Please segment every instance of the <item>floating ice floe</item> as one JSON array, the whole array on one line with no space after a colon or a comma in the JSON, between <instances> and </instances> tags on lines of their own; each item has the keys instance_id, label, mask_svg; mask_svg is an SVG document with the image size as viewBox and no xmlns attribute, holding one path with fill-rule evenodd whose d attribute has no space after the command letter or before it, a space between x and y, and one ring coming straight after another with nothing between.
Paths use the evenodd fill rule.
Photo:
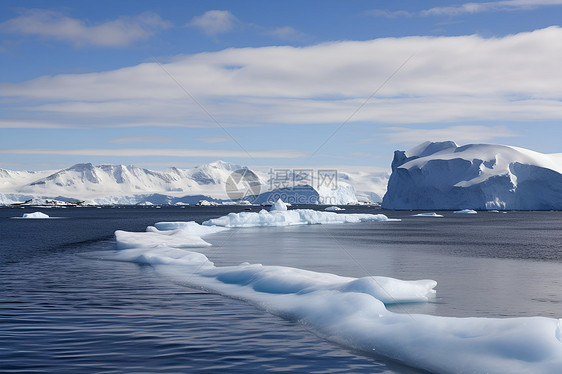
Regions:
<instances>
[{"instance_id":1,"label":"floating ice floe","mask_svg":"<svg viewBox=\"0 0 562 374\"><path fill-rule=\"evenodd\" d=\"M434 212L429 212L427 213L421 213L413 215L411 216L418 217L445 217L442 215L438 214Z\"/></svg>"},{"instance_id":2,"label":"floating ice floe","mask_svg":"<svg viewBox=\"0 0 562 374\"><path fill-rule=\"evenodd\" d=\"M24 213L22 217L22 218L27 219L46 219L50 218L50 216L44 213L40 212L35 212L31 213Z\"/></svg>"},{"instance_id":3,"label":"floating ice floe","mask_svg":"<svg viewBox=\"0 0 562 374\"><path fill-rule=\"evenodd\" d=\"M462 209L464 210L455 211L452 213L465 214L477 214L477 211L470 209Z\"/></svg>"},{"instance_id":4,"label":"floating ice floe","mask_svg":"<svg viewBox=\"0 0 562 374\"><path fill-rule=\"evenodd\" d=\"M342 211L346 209L336 206L330 206L323 209L326 211Z\"/></svg>"},{"instance_id":5,"label":"floating ice floe","mask_svg":"<svg viewBox=\"0 0 562 374\"><path fill-rule=\"evenodd\" d=\"M194 248L207 247L211 245L198 236L190 234L183 230L179 229L167 231L160 231L153 227L149 226L146 232L130 232L118 230L115 234L118 249L143 248L155 248L159 247L180 248Z\"/></svg>"},{"instance_id":6,"label":"floating ice floe","mask_svg":"<svg viewBox=\"0 0 562 374\"><path fill-rule=\"evenodd\" d=\"M415 314L393 313L385 307L390 304L431 301L435 296L436 281L420 280L409 281L377 276L353 278L281 266L266 266L246 263L236 266L217 267L204 254L187 249L210 246L200 236L224 230L224 227L202 226L194 222L159 222L145 232L116 232L117 247L121 250L95 253L97 258L148 264L178 283L247 301L273 314L298 321L327 339L355 350L387 357L410 366L436 373L517 373L558 374L562 365L562 320L543 317L501 318L460 318ZM350 215L322 212L318 217L306 210L285 211L279 203L271 212L230 214L215 220L225 225L249 226L292 224L323 223L334 223L333 216L372 216L368 215ZM357 218L345 222L358 222Z\"/></svg>"},{"instance_id":7,"label":"floating ice floe","mask_svg":"<svg viewBox=\"0 0 562 374\"><path fill-rule=\"evenodd\" d=\"M188 222L157 222L154 226L159 230L176 230L180 229L192 235L200 236L204 236L223 231L228 229L224 227L214 226L204 226L192 221Z\"/></svg>"},{"instance_id":8,"label":"floating ice floe","mask_svg":"<svg viewBox=\"0 0 562 374\"><path fill-rule=\"evenodd\" d=\"M407 281L378 276L358 278L352 278L282 266L267 266L246 263L236 266L217 267L202 253L181 249L192 246L207 246L207 242L193 240L195 236L187 233L181 234L182 228L162 232L150 226L147 232L137 233L115 232L119 248L129 248L111 252L96 253L96 257L112 260L127 261L152 265L160 272L178 283L247 301L276 315L293 320L297 320L327 339L356 350L387 357L410 366L436 373L519 373L552 374L559 373L562 366L562 320L542 317L506 318L458 318L416 314L393 313L384 305L408 302L424 302L434 299L436 282L432 280ZM192 232L199 230L193 225L178 222L177 227L192 227ZM173 228L173 223L160 223L160 227Z\"/></svg>"},{"instance_id":9,"label":"floating ice floe","mask_svg":"<svg viewBox=\"0 0 562 374\"><path fill-rule=\"evenodd\" d=\"M285 204L279 199L271 208L269 212L266 209L259 212L252 212L230 213L228 215L205 221L202 225L229 227L249 227L272 226L286 226L299 225L322 224L355 223L369 221L401 221L398 219L390 219L386 216L382 214L341 214L330 212L326 212L309 209L302 209L288 210Z\"/></svg>"}]
</instances>

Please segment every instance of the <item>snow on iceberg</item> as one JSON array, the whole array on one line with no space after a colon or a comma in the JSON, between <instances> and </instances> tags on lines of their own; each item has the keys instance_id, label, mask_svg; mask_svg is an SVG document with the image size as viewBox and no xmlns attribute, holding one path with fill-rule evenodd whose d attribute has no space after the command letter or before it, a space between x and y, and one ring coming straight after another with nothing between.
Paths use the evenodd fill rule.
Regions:
<instances>
[{"instance_id":1,"label":"snow on iceberg","mask_svg":"<svg viewBox=\"0 0 562 374\"><path fill-rule=\"evenodd\" d=\"M477 214L477 211L470 209L462 209L464 210L455 211L452 213L465 214Z\"/></svg>"},{"instance_id":2,"label":"snow on iceberg","mask_svg":"<svg viewBox=\"0 0 562 374\"><path fill-rule=\"evenodd\" d=\"M153 240L153 234L164 237L174 235L172 230L166 236L149 227L147 232L135 234L149 239L138 242L141 246L105 253L101 256L109 260L128 261L153 265L155 269L179 283L247 301L276 315L298 321L327 339L342 345L371 354L381 355L408 365L436 373L472 372L477 373L558 373L562 364L562 320L542 317L508 318L458 318L427 315L394 313L388 310L384 305L405 302L424 302L434 298L436 282L431 280L406 281L383 277L351 278L281 266L265 266L258 264L243 264L236 266L217 267L203 254L164 245L148 246L144 244Z\"/></svg>"},{"instance_id":3,"label":"snow on iceberg","mask_svg":"<svg viewBox=\"0 0 562 374\"><path fill-rule=\"evenodd\" d=\"M22 217L22 218L27 219L46 219L50 218L50 216L44 213L40 212L35 212L31 213L24 213Z\"/></svg>"},{"instance_id":4,"label":"snow on iceberg","mask_svg":"<svg viewBox=\"0 0 562 374\"><path fill-rule=\"evenodd\" d=\"M434 212L429 212L425 213L419 213L411 216L418 217L434 217L438 218L443 217L445 216L438 214Z\"/></svg>"},{"instance_id":5,"label":"snow on iceberg","mask_svg":"<svg viewBox=\"0 0 562 374\"><path fill-rule=\"evenodd\" d=\"M230 213L228 215L205 221L202 225L229 227L249 227L272 226L288 226L297 225L320 224L354 223L368 221L399 221L399 219L390 219L386 216L382 214L340 214L332 212L326 212L309 209L279 210L276 208L270 211L262 210L259 212L252 212Z\"/></svg>"},{"instance_id":6,"label":"snow on iceberg","mask_svg":"<svg viewBox=\"0 0 562 374\"><path fill-rule=\"evenodd\" d=\"M407 151L395 151L392 163L392 173L388 182L387 192L383 198L382 207L387 209L444 210L468 209L485 210L499 209L522 210L543 210L562 209L562 157L558 155L547 155L517 147L487 144L473 144L458 146L453 142L427 142Z\"/></svg>"}]
</instances>

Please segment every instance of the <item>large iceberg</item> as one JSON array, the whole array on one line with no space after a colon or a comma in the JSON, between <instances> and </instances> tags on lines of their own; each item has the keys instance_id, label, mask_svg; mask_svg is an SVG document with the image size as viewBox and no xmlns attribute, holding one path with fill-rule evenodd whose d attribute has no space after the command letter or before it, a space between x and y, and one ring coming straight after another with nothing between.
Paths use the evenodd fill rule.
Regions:
<instances>
[{"instance_id":1,"label":"large iceberg","mask_svg":"<svg viewBox=\"0 0 562 374\"><path fill-rule=\"evenodd\" d=\"M183 226L193 232L199 230L196 223L188 225L166 223L159 226L173 229L166 233L150 227L143 233L116 232L118 247L127 249L95 253L95 257L111 260L126 261L153 265L157 270L179 283L247 301L276 315L298 321L327 339L355 350L382 356L434 373L524 373L547 374L559 373L562 366L562 320L542 317L506 318L458 318L416 314L393 313L385 305L409 302L425 302L434 298L436 282L431 280L408 281L376 276L353 278L280 266L266 266L246 263L236 266L217 267L204 254L179 248L174 239ZM193 244L193 235L186 232L186 244L184 248ZM285 214L292 211L274 211L269 214Z\"/></svg>"},{"instance_id":2,"label":"large iceberg","mask_svg":"<svg viewBox=\"0 0 562 374\"><path fill-rule=\"evenodd\" d=\"M562 209L562 156L543 154L525 149L505 145L473 144L458 146L452 141L446 142L427 142L407 151L396 151L392 164L392 172L382 204L383 208L407 210L411 209L424 210L434 209L451 210L465 209L488 210L496 209L507 210L543 210Z\"/></svg>"}]
</instances>

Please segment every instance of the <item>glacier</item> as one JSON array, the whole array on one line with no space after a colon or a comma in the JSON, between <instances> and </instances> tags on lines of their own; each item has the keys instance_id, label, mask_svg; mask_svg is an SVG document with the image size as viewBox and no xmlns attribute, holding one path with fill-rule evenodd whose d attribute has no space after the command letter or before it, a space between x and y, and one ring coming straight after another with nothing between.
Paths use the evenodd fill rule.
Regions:
<instances>
[{"instance_id":1,"label":"glacier","mask_svg":"<svg viewBox=\"0 0 562 374\"><path fill-rule=\"evenodd\" d=\"M460 318L418 314L395 313L388 310L387 305L414 302L426 302L435 299L437 282L429 279L409 281L386 277L374 276L355 278L288 267L244 263L232 266L217 266L204 254L196 249L204 250L210 243L204 241L197 243L195 233L202 232L211 242L214 229L207 231L196 222L168 222L154 225L164 230L149 226L146 232L129 233L116 231L117 250L90 253L94 259L131 262L151 265L160 273L177 283L249 302L266 311L278 316L299 322L326 339L354 350L386 357L410 366L435 373L456 373L460 371L475 373L526 373L549 374L558 373L562 363L562 320L544 317L495 318ZM291 212L279 202L270 214L286 215ZM174 236L185 228L185 244L180 248Z\"/></svg>"},{"instance_id":2,"label":"glacier","mask_svg":"<svg viewBox=\"0 0 562 374\"><path fill-rule=\"evenodd\" d=\"M391 167L393 172L389 178L387 192L383 198L382 207L387 209L406 210L457 210L461 209L482 210L562 210L562 154L544 154L521 148L503 145L485 144L471 144L460 146L450 140L444 142L425 142L407 151L395 151Z\"/></svg>"}]
</instances>

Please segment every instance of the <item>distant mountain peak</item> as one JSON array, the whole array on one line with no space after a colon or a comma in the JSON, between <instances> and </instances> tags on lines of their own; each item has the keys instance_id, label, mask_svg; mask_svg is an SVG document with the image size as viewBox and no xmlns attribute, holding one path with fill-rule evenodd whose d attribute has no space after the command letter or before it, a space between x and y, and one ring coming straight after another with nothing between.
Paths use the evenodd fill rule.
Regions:
<instances>
[{"instance_id":1,"label":"distant mountain peak","mask_svg":"<svg viewBox=\"0 0 562 374\"><path fill-rule=\"evenodd\" d=\"M73 171L92 170L94 167L95 166L91 163L79 163L71 166L70 167L63 170L61 171Z\"/></svg>"},{"instance_id":2,"label":"distant mountain peak","mask_svg":"<svg viewBox=\"0 0 562 374\"><path fill-rule=\"evenodd\" d=\"M57 171L40 171L35 174L21 171L0 173L0 205L10 201L20 201L23 197L28 198L38 197L51 199L58 196L89 202L122 203L150 201L154 203L162 203L174 201L192 201L184 197L198 196L202 198L227 201L231 199L227 182L235 170L247 170L257 175L262 186L269 187L266 171L254 171L245 166L220 160L184 169L173 167L163 170L150 170L131 165L113 164L94 165L90 163L79 163ZM363 190L372 195L373 183L386 186L386 178L366 179L356 172L352 181L349 176L336 189L321 190L320 194L334 200L329 203L344 204L357 201L354 190L349 184L366 182Z\"/></svg>"}]
</instances>

